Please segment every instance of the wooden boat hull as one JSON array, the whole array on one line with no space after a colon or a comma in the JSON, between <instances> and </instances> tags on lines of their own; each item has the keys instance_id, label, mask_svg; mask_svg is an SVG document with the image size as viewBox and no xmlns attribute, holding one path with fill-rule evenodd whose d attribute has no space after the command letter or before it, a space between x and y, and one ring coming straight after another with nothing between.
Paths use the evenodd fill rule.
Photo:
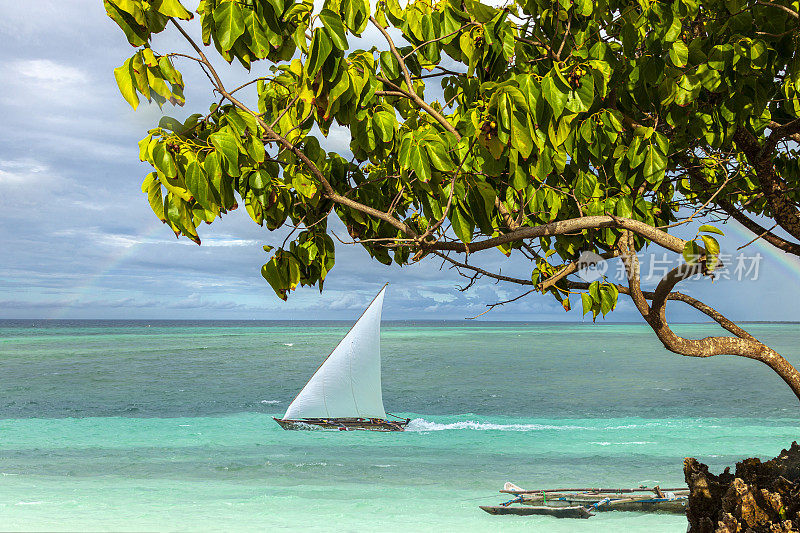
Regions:
<instances>
[{"instance_id":1,"label":"wooden boat hull","mask_svg":"<svg viewBox=\"0 0 800 533\"><path fill-rule=\"evenodd\" d=\"M324 429L345 431L356 430L360 430L381 431L385 432L394 431L404 431L409 420L392 421L381 419L341 418L332 418L328 419L314 418L293 420L291 419L281 419L274 417L273 418L284 430L303 430Z\"/></svg>"},{"instance_id":2,"label":"wooden boat hull","mask_svg":"<svg viewBox=\"0 0 800 533\"><path fill-rule=\"evenodd\" d=\"M611 502L595 507L593 511L601 512L612 511L657 512L680 514L685 514L687 500L686 496L673 499L658 498L651 495L632 498L628 495L618 494L562 494L553 493L548 495L545 501L538 495L525 496L521 503L528 506L540 506L544 504L550 506L591 506L607 498L611 498Z\"/></svg>"},{"instance_id":3,"label":"wooden boat hull","mask_svg":"<svg viewBox=\"0 0 800 533\"><path fill-rule=\"evenodd\" d=\"M584 507L578 506L553 507L541 506L524 506L520 507L512 506L479 506L481 509L490 514L497 515L519 515L523 516L534 515L543 515L552 516L558 518L581 518L585 519L593 516L591 512Z\"/></svg>"}]
</instances>

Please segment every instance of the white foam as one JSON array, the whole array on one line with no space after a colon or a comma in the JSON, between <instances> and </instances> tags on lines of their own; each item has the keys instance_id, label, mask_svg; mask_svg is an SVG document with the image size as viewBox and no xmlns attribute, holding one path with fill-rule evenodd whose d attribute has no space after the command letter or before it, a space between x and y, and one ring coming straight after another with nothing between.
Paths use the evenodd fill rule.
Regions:
<instances>
[{"instance_id":1,"label":"white foam","mask_svg":"<svg viewBox=\"0 0 800 533\"><path fill-rule=\"evenodd\" d=\"M259 403L266 404L272 405L279 404L282 402L279 400L261 400L261 402Z\"/></svg>"},{"instance_id":2,"label":"white foam","mask_svg":"<svg viewBox=\"0 0 800 533\"><path fill-rule=\"evenodd\" d=\"M283 343L284 346L291 347L295 344L293 343Z\"/></svg>"},{"instance_id":3,"label":"white foam","mask_svg":"<svg viewBox=\"0 0 800 533\"><path fill-rule=\"evenodd\" d=\"M668 427L672 425L670 421L658 422L647 422L628 424L604 426L588 426L568 424L559 425L553 424L502 424L469 420L446 423L440 423L429 421L423 418L415 418L406 426L406 431L419 431L467 430L488 431L515 431L519 432L536 431L569 431L579 430L605 432L610 430L633 429L647 427ZM629 444L636 444L640 442L632 442ZM641 443L650 443L642 441Z\"/></svg>"},{"instance_id":4,"label":"white foam","mask_svg":"<svg viewBox=\"0 0 800 533\"><path fill-rule=\"evenodd\" d=\"M598 445L602 446L619 445L637 445L656 444L652 441L638 441L618 442L600 441L595 442L590 442L590 444Z\"/></svg>"},{"instance_id":5,"label":"white foam","mask_svg":"<svg viewBox=\"0 0 800 533\"><path fill-rule=\"evenodd\" d=\"M524 424L499 424L483 422L469 421L463 421L451 423L438 423L419 418L412 420L406 428L406 431L419 431L467 430L490 431L514 431L523 432L528 431L592 429L584 426L568 425Z\"/></svg>"}]
</instances>

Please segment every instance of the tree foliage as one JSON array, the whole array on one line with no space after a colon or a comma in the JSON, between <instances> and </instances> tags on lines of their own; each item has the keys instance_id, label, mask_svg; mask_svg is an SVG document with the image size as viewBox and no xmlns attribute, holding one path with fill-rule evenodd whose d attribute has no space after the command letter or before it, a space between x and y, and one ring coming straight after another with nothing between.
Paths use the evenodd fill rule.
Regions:
<instances>
[{"instance_id":1,"label":"tree foliage","mask_svg":"<svg viewBox=\"0 0 800 533\"><path fill-rule=\"evenodd\" d=\"M183 79L172 63L180 58L204 70L221 99L205 114L193 114L185 122L166 117L140 142L140 158L153 166L142 187L155 214L178 234L200 242L199 228L243 204L254 222L273 230L287 225L295 230L288 245L273 249L261 272L281 299L300 284L320 287L334 264L334 246L326 218L333 212L346 226L351 238L382 263L403 265L434 255L462 269L550 293L570 310L569 295L580 293L584 313L605 314L614 309L620 293L628 294L667 348L688 355L751 352L757 347L681 345L666 325L662 311L667 299L680 299L706 313L741 340L750 337L711 308L670 289L691 271L709 275L719 266L715 226L702 225L695 240L678 239L668 229L701 218L733 217L763 239L789 253L800 254L800 245L760 225L768 217L795 239L800 239L797 145L800 131L800 66L797 1L693 0L520 0L495 7L475 0L415 0L404 6L393 0L326 0L317 10L311 0L201 0L198 25L182 27L193 16L176 0L104 0L105 8L137 51L114 72L122 94L133 107L143 98L183 105ZM646 295L639 286L637 252L650 243L685 255L687 262ZM579 254L588 250L606 258L623 255L628 272L628 287L601 280L590 285L571 280ZM452 256L490 249L526 255L532 263L531 279L515 279L490 273ZM226 62L236 62L255 74L252 83L231 90L205 55L213 47ZM163 31L170 20L194 48L197 56L152 50L151 35ZM350 135L351 160L321 148L334 126L338 135Z\"/></svg>"}]
</instances>

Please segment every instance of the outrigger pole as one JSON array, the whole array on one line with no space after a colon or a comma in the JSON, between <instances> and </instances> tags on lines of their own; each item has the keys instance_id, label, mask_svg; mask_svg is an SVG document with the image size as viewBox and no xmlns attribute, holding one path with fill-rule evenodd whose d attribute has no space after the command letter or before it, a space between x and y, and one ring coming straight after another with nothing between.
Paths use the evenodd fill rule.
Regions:
<instances>
[{"instance_id":1,"label":"outrigger pole","mask_svg":"<svg viewBox=\"0 0 800 533\"><path fill-rule=\"evenodd\" d=\"M535 494L555 492L582 492L605 493L623 493L646 492L656 492L660 491L665 492L688 491L688 487L670 488L662 488L657 486L651 488L642 486L642 487L630 489L630 488L562 488L550 489L528 490L518 490L502 489L498 492L510 494Z\"/></svg>"}]
</instances>

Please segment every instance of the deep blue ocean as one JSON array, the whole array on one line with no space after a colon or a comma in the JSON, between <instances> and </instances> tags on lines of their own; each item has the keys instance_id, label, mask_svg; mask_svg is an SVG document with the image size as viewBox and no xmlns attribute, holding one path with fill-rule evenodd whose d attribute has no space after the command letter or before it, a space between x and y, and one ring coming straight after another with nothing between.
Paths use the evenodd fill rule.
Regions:
<instances>
[{"instance_id":1,"label":"deep blue ocean","mask_svg":"<svg viewBox=\"0 0 800 533\"><path fill-rule=\"evenodd\" d=\"M800 404L786 385L764 365L737 357L687 358L668 353L645 325L461 322L384 322L382 337L384 403L388 411L414 419L405 433L283 431L274 421L352 324L341 322L270 322L60 321L20 320L0 322L0 529L35 531L218 531L369 531L686 531L685 517L613 512L581 522L544 517L496 517L485 514L476 506L504 501L498 491L507 480L528 488L568 485L598 486L683 485L682 458L694 455L717 471L747 456L772 457L800 436ZM796 364L800 364L800 324L751 324L747 329ZM711 325L684 325L675 327L682 336L699 337L720 333Z\"/></svg>"}]
</instances>

